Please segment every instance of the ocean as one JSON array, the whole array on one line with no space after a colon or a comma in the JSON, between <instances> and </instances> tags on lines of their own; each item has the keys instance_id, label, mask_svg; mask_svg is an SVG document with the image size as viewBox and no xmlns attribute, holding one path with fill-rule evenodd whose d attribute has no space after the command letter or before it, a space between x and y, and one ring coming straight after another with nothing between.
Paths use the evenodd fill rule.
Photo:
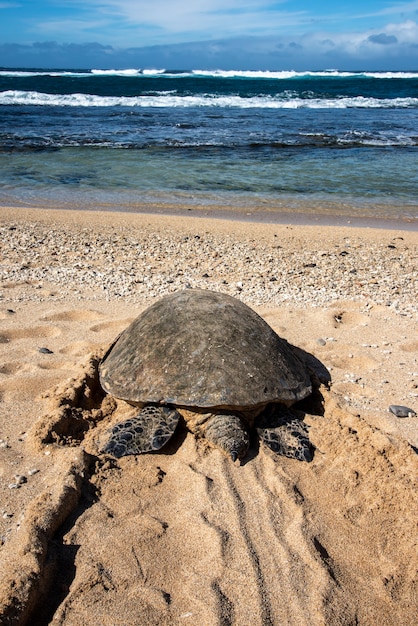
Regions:
<instances>
[{"instance_id":1,"label":"ocean","mask_svg":"<svg viewBox=\"0 0 418 626\"><path fill-rule=\"evenodd\" d=\"M70 71L2 69L0 75L0 205L135 211L226 213L239 212L257 219L276 221L281 214L395 220L418 225L418 72L318 72L115 70Z\"/></svg>"}]
</instances>

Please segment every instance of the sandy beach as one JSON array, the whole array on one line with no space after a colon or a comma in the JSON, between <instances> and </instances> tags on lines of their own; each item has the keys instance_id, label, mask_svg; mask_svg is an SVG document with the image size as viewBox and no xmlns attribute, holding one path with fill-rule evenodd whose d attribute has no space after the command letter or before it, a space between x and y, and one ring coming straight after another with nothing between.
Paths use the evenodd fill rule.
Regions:
<instances>
[{"instance_id":1,"label":"sandy beach","mask_svg":"<svg viewBox=\"0 0 418 626\"><path fill-rule=\"evenodd\" d=\"M413 230L256 223L246 221L127 213L26 209L0 208L1 253L0 266L0 624L134 626L191 624L195 626L338 625L406 625L417 623L417 534L418 404L418 232ZM316 357L330 371L331 385L321 389L325 414L305 416L316 452L311 464L280 457L261 445L239 466L185 430L161 453L112 460L99 451L110 425L132 413L132 407L102 394L97 381L97 361L111 341L147 306L166 293L192 286L229 293L254 308L282 337ZM397 417L387 409L392 405L411 407L410 417Z\"/></svg>"}]
</instances>

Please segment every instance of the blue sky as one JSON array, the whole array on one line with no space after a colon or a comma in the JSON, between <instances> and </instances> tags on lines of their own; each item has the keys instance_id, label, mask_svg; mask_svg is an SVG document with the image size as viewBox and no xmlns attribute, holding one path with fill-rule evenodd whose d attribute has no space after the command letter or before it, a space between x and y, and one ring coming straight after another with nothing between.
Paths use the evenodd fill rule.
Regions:
<instances>
[{"instance_id":1,"label":"blue sky","mask_svg":"<svg viewBox=\"0 0 418 626\"><path fill-rule=\"evenodd\" d=\"M359 69L418 70L418 1L390 0L281 0L276 2L267 0L0 0L0 67L99 67L106 68L155 67L171 69L328 69Z\"/></svg>"}]
</instances>

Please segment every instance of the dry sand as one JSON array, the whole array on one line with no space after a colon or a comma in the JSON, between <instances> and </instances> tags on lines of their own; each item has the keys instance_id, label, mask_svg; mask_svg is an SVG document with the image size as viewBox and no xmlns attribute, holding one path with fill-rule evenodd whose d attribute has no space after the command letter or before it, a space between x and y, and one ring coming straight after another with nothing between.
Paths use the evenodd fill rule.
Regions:
<instances>
[{"instance_id":1,"label":"dry sand","mask_svg":"<svg viewBox=\"0 0 418 626\"><path fill-rule=\"evenodd\" d=\"M418 234L412 231L256 224L217 220L109 213L63 212L1 208L0 371L0 465L1 517L0 624L83 626L211 625L412 625L416 620L418 417L397 418L387 411L390 404L404 404L418 412L417 314ZM317 454L310 465L276 456L262 446L253 449L245 463L238 467L189 433L181 432L163 453L111 460L97 449L111 422L131 413L130 407L101 395L95 376L98 355L122 328L159 295L188 286L211 288L235 295L257 310L282 336L316 356L331 371L331 389L323 389L325 415L306 415Z\"/></svg>"}]
</instances>

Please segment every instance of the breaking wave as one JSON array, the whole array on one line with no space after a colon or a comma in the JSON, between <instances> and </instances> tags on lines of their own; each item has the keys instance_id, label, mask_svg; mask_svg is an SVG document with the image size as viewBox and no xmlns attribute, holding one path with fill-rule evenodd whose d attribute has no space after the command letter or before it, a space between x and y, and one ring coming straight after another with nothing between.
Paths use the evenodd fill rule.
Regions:
<instances>
[{"instance_id":1,"label":"breaking wave","mask_svg":"<svg viewBox=\"0 0 418 626\"><path fill-rule=\"evenodd\" d=\"M32 91L9 90L0 92L0 105L27 105L73 107L184 107L208 107L231 108L293 109L308 108L312 109L385 108L418 108L418 98L411 97L379 98L360 96L351 97L321 98L307 95L302 97L287 92L273 96L265 95L246 97L235 95L218 95L214 94L180 95L172 91L154 93L136 96L102 96L82 93L62 94L51 94Z\"/></svg>"}]
</instances>

